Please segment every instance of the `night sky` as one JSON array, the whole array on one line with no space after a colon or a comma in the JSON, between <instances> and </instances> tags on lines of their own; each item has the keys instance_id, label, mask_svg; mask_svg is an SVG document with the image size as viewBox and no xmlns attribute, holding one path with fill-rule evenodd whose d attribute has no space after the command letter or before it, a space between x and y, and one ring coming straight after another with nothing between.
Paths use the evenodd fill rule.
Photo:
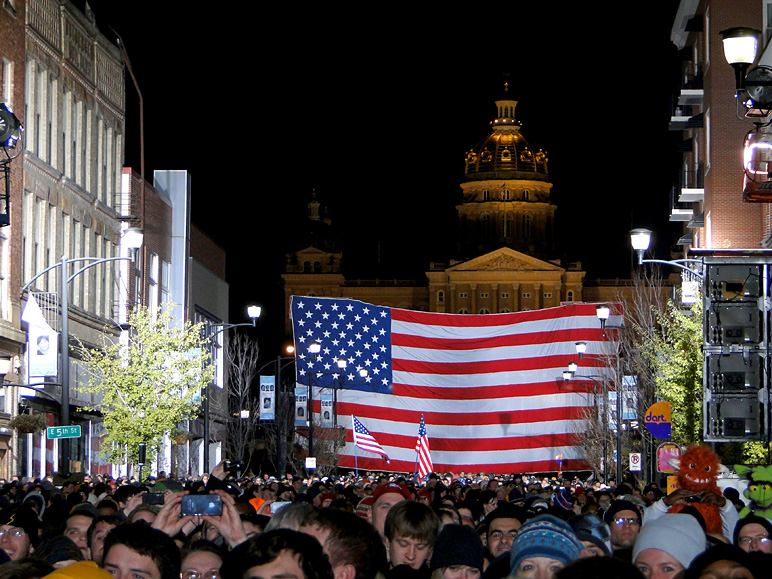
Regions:
<instances>
[{"instance_id":1,"label":"night sky","mask_svg":"<svg viewBox=\"0 0 772 579\"><path fill-rule=\"evenodd\" d=\"M667 130L679 68L670 32L678 1L660 0L632 12L623 3L604 1L588 4L511 3L488 10L477 8L423 10L407 4L359 4L348 10L325 3L309 9L287 2L280 8L247 3L193 3L174 0L90 0L102 33L114 39L111 27L123 36L144 96L147 175L155 169L189 169L193 178L193 221L227 249L232 322L239 322L247 302L264 304L261 339L271 343L283 325L280 280L286 249L303 218L311 190L315 190L343 235L345 268L361 277L419 278L430 262L452 257L464 153L489 133L506 73L526 139L533 148L547 150L562 258L581 261L590 278L628 276L632 260L627 231L644 225L658 232L657 258L666 258L679 234L666 220L679 157L673 152L682 135ZM139 170L138 105L128 76L126 164Z\"/></svg>"}]
</instances>

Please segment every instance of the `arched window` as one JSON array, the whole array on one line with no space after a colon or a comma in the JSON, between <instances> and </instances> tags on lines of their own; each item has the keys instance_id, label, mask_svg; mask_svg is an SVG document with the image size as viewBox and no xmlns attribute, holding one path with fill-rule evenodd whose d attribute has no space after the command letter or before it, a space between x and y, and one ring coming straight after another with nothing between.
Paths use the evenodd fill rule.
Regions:
<instances>
[{"instance_id":1,"label":"arched window","mask_svg":"<svg viewBox=\"0 0 772 579\"><path fill-rule=\"evenodd\" d=\"M532 235L532 219L530 215L526 214L527 215L523 215L523 235L524 239L531 239Z\"/></svg>"},{"instance_id":2,"label":"arched window","mask_svg":"<svg viewBox=\"0 0 772 579\"><path fill-rule=\"evenodd\" d=\"M511 236L512 220L510 216L506 214L502 214L502 236L505 238L510 238Z\"/></svg>"},{"instance_id":3,"label":"arched window","mask_svg":"<svg viewBox=\"0 0 772 579\"><path fill-rule=\"evenodd\" d=\"M440 304L444 304L445 302L445 296L444 291L441 290L437 292L437 303Z\"/></svg>"}]
</instances>

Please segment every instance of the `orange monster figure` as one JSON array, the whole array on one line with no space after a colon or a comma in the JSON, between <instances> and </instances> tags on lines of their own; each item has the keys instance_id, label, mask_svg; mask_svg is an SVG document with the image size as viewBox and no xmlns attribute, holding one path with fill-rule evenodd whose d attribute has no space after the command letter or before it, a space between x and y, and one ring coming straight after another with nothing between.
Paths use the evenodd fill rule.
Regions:
<instances>
[{"instance_id":1,"label":"orange monster figure","mask_svg":"<svg viewBox=\"0 0 772 579\"><path fill-rule=\"evenodd\" d=\"M719 463L717 455L709 448L704 446L691 446L677 459L672 459L669 463L678 469L677 480L680 489L691 491L693 494L685 498L685 503L672 505L667 512L676 513L689 506L693 506L704 518L707 532L722 533L722 524L719 507L715 499L722 496L721 491L716 483L719 472Z\"/></svg>"}]
</instances>

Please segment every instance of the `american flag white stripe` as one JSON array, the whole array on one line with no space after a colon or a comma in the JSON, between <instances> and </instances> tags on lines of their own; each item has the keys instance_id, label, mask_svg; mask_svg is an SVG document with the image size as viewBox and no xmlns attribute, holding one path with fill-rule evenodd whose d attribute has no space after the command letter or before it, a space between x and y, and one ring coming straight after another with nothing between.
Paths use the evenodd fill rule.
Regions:
<instances>
[{"instance_id":1,"label":"american flag white stripe","mask_svg":"<svg viewBox=\"0 0 772 579\"><path fill-rule=\"evenodd\" d=\"M433 472L433 466L427 430L425 424L424 416L422 413L419 427L418 438L416 444L416 448L418 467L418 476L422 478L426 477L429 473Z\"/></svg>"},{"instance_id":2,"label":"american flag white stripe","mask_svg":"<svg viewBox=\"0 0 772 579\"><path fill-rule=\"evenodd\" d=\"M363 419L391 458L391 470L411 472L415 465L415 425L424 413L426 423L431 425L433 462L436 471L481 470L488 472L530 472L556 470L555 455L562 454L564 470L586 467L575 434L583 429L585 412L597 402L592 394L565 391L558 384L569 361L578 361L574 342L585 341L591 354L602 355L612 350L598 323L594 304L574 304L546 310L490 315L451 315L392 309L349 300L294 296L292 311L298 360L298 383L329 388L324 377L335 356L346 357L351 368L367 367L371 372L366 383L352 378L338 392L338 416L355 415ZM598 361L582 360L579 375L599 376L606 371ZM309 343L318 339L328 351L315 358L304 353ZM340 455L340 466L354 467L351 439ZM359 468L383 468L380 460L359 457ZM619 307L607 324L620 324Z\"/></svg>"}]
</instances>

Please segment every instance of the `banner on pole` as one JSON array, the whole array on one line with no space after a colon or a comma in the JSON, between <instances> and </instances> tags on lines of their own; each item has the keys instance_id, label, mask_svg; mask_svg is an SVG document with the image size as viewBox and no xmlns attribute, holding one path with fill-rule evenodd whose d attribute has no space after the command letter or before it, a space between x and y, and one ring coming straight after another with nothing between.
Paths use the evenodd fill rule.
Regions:
<instances>
[{"instance_id":1,"label":"banner on pole","mask_svg":"<svg viewBox=\"0 0 772 579\"><path fill-rule=\"evenodd\" d=\"M308 398L308 388L305 386L295 386L295 417L294 424L298 427L303 427L307 425L308 418L306 415Z\"/></svg>"},{"instance_id":2,"label":"banner on pole","mask_svg":"<svg viewBox=\"0 0 772 579\"><path fill-rule=\"evenodd\" d=\"M275 420L275 376L260 376L260 420Z\"/></svg>"},{"instance_id":3,"label":"banner on pole","mask_svg":"<svg viewBox=\"0 0 772 579\"><path fill-rule=\"evenodd\" d=\"M333 424L333 395L329 392L325 392L321 394L321 426L325 428L332 428Z\"/></svg>"},{"instance_id":4,"label":"banner on pole","mask_svg":"<svg viewBox=\"0 0 772 579\"><path fill-rule=\"evenodd\" d=\"M28 324L27 341L28 373L29 377L48 377L57 376L58 372L57 364L58 360L58 335L47 322L34 296L29 294L21 319Z\"/></svg>"}]
</instances>

